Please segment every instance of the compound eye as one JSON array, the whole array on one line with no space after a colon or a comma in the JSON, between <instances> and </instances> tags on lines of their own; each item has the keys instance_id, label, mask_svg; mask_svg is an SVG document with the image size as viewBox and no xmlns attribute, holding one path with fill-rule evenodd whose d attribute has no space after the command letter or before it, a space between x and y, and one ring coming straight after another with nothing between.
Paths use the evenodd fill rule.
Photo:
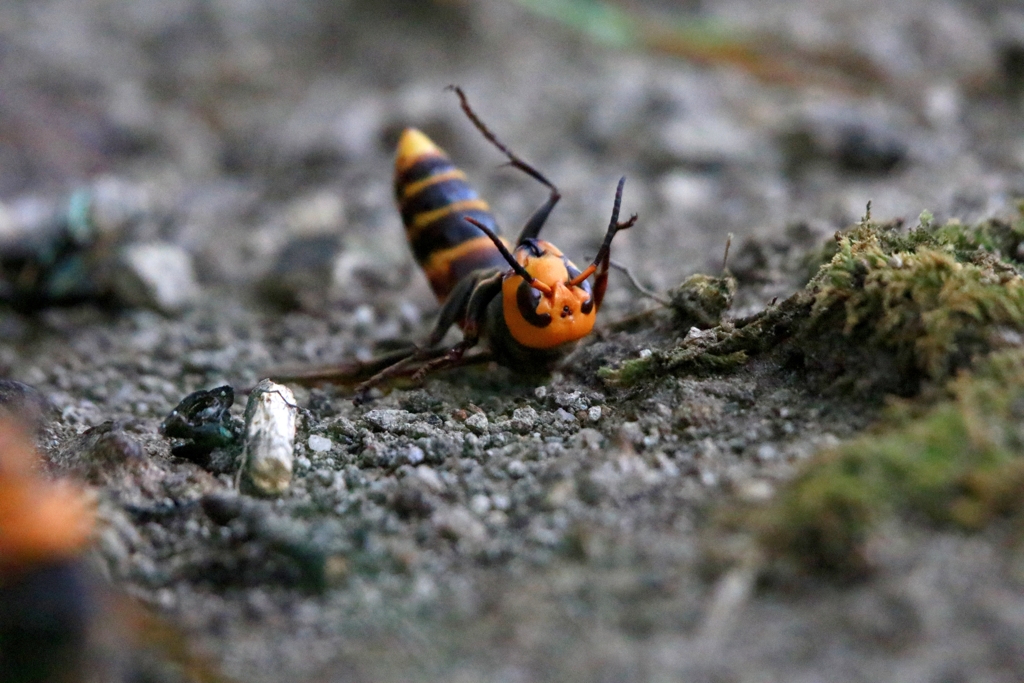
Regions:
<instances>
[{"instance_id":1,"label":"compound eye","mask_svg":"<svg viewBox=\"0 0 1024 683\"><path fill-rule=\"evenodd\" d=\"M589 315L593 311L594 305L594 301L592 296L582 303L580 309L582 314Z\"/></svg>"},{"instance_id":2,"label":"compound eye","mask_svg":"<svg viewBox=\"0 0 1024 683\"><path fill-rule=\"evenodd\" d=\"M540 291L532 287L524 280L518 288L516 297L518 310L520 314L526 322L535 327L542 328L551 324L552 320L551 315L546 313L540 315L537 311L542 295Z\"/></svg>"}]
</instances>

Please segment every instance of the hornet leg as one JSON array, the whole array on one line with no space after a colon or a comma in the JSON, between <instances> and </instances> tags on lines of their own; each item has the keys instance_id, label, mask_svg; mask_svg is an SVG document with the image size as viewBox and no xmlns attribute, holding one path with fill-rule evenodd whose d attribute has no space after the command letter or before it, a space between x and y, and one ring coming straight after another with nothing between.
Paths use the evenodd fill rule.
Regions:
<instances>
[{"instance_id":1,"label":"hornet leg","mask_svg":"<svg viewBox=\"0 0 1024 683\"><path fill-rule=\"evenodd\" d=\"M536 238L551 212L561 198L560 191L542 173L516 155L503 143L496 136L482 121L470 106L467 97L460 87L452 85L448 87L458 95L463 110L474 125L484 137L502 152L509 160L509 165L515 167L549 188L550 194L546 202L534 212L525 225L517 241L517 245L521 245L528 239Z\"/></svg>"},{"instance_id":2,"label":"hornet leg","mask_svg":"<svg viewBox=\"0 0 1024 683\"><path fill-rule=\"evenodd\" d=\"M474 346L479 342L480 326L483 320L487 306L494 297L500 294L503 274L497 273L490 277L480 281L473 290L467 305L465 321L463 328L464 339L453 347L444 355L425 363L413 376L413 381L419 381L430 372L457 364L461 361L465 352Z\"/></svg>"},{"instance_id":3,"label":"hornet leg","mask_svg":"<svg viewBox=\"0 0 1024 683\"><path fill-rule=\"evenodd\" d=\"M459 285L443 306L436 324L424 345L415 349L411 353L378 372L358 386L353 400L357 405L366 402L370 390L387 380L407 373L412 364L428 362L412 374L414 381L419 381L430 370L451 365L460 362L465 351L475 346L479 339L479 324L486 304L501 288L501 273L481 280L467 280ZM464 340L448 351L436 348L447 332L461 317L464 321L463 326Z\"/></svg>"}]
</instances>

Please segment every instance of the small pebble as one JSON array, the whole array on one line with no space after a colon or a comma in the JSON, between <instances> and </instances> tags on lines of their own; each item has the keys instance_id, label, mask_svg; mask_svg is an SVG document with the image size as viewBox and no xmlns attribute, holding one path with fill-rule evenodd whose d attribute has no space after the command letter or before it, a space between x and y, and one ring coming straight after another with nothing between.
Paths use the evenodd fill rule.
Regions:
<instances>
[{"instance_id":1,"label":"small pebble","mask_svg":"<svg viewBox=\"0 0 1024 683\"><path fill-rule=\"evenodd\" d=\"M471 499L469 505L470 508L475 514L482 515L488 512L491 508L491 502L489 497L484 494L476 494Z\"/></svg>"},{"instance_id":2,"label":"small pebble","mask_svg":"<svg viewBox=\"0 0 1024 683\"><path fill-rule=\"evenodd\" d=\"M357 437L360 429L356 424L346 417L340 416L327 422L326 427L326 432L343 441L347 438L349 439Z\"/></svg>"},{"instance_id":3,"label":"small pebble","mask_svg":"<svg viewBox=\"0 0 1024 683\"><path fill-rule=\"evenodd\" d=\"M576 489L574 481L570 478L561 480L555 483L549 490L545 498L545 502L549 507L556 508L564 507L575 495Z\"/></svg>"},{"instance_id":4,"label":"small pebble","mask_svg":"<svg viewBox=\"0 0 1024 683\"><path fill-rule=\"evenodd\" d=\"M513 460L508 463L506 469L509 475L514 478L521 478L527 474L527 467L521 460Z\"/></svg>"},{"instance_id":5,"label":"small pebble","mask_svg":"<svg viewBox=\"0 0 1024 683\"><path fill-rule=\"evenodd\" d=\"M144 306L169 314L178 313L192 306L200 296L200 289L196 277L191 255L181 247L167 243L138 243L125 246L119 255L118 265L113 278L113 288L119 299L130 305Z\"/></svg>"},{"instance_id":6,"label":"small pebble","mask_svg":"<svg viewBox=\"0 0 1024 683\"><path fill-rule=\"evenodd\" d=\"M262 280L259 287L261 294L269 300L285 308L301 308L312 311L321 310L330 300L329 288L336 255L340 248L340 237L332 234L308 234L295 237L281 249L270 272Z\"/></svg>"},{"instance_id":7,"label":"small pebble","mask_svg":"<svg viewBox=\"0 0 1024 683\"><path fill-rule=\"evenodd\" d=\"M711 330L705 331L697 327L691 327L688 331L684 339L684 342L699 340L709 335L715 334Z\"/></svg>"},{"instance_id":8,"label":"small pebble","mask_svg":"<svg viewBox=\"0 0 1024 683\"><path fill-rule=\"evenodd\" d=\"M570 392L559 392L554 395L554 402L559 406L573 412L580 410L584 410L588 407L588 403L586 399L579 390Z\"/></svg>"},{"instance_id":9,"label":"small pebble","mask_svg":"<svg viewBox=\"0 0 1024 683\"><path fill-rule=\"evenodd\" d=\"M146 459L146 454L136 437L122 429L119 423L108 421L82 432L65 450L65 454L61 459L65 467L82 477L91 484L101 486L119 478L131 471L142 467Z\"/></svg>"},{"instance_id":10,"label":"small pebble","mask_svg":"<svg viewBox=\"0 0 1024 683\"><path fill-rule=\"evenodd\" d=\"M419 465L425 461L425 451L417 446L411 444L404 455L404 459L407 464L415 466Z\"/></svg>"},{"instance_id":11,"label":"small pebble","mask_svg":"<svg viewBox=\"0 0 1024 683\"><path fill-rule=\"evenodd\" d=\"M639 353L639 359L648 359L653 355L653 351L649 349L642 349Z\"/></svg>"},{"instance_id":12,"label":"small pebble","mask_svg":"<svg viewBox=\"0 0 1024 683\"><path fill-rule=\"evenodd\" d=\"M243 499L233 494L206 494L200 500L200 506L210 520L219 525L224 526L240 516L244 512Z\"/></svg>"},{"instance_id":13,"label":"small pebble","mask_svg":"<svg viewBox=\"0 0 1024 683\"><path fill-rule=\"evenodd\" d=\"M662 472L667 476L673 478L679 476L680 471L677 465L664 453L656 453L656 459Z\"/></svg>"},{"instance_id":14,"label":"small pebble","mask_svg":"<svg viewBox=\"0 0 1024 683\"><path fill-rule=\"evenodd\" d=\"M487 433L489 424L487 416L482 413L475 413L466 418L464 423L470 430L479 435L483 435Z\"/></svg>"},{"instance_id":15,"label":"small pebble","mask_svg":"<svg viewBox=\"0 0 1024 683\"><path fill-rule=\"evenodd\" d=\"M779 139L781 150L786 158L786 165L790 173L807 172L824 160L842 171L861 174L887 174L908 158L909 150L906 130L890 117L863 107L840 107L829 105L816 107L803 113Z\"/></svg>"},{"instance_id":16,"label":"small pebble","mask_svg":"<svg viewBox=\"0 0 1024 683\"><path fill-rule=\"evenodd\" d=\"M454 507L444 510L440 510L433 515L432 520L440 534L454 540L462 540L472 542L479 542L485 539L487 535L486 529L481 522L466 509L462 507Z\"/></svg>"},{"instance_id":17,"label":"small pebble","mask_svg":"<svg viewBox=\"0 0 1024 683\"><path fill-rule=\"evenodd\" d=\"M595 429L587 427L580 430L573 438L573 443L575 446L595 451L600 449L603 438L602 434Z\"/></svg>"},{"instance_id":18,"label":"small pebble","mask_svg":"<svg viewBox=\"0 0 1024 683\"><path fill-rule=\"evenodd\" d=\"M325 437L320 435L312 435L307 439L307 444L310 450L318 453L329 452L333 446L331 439Z\"/></svg>"},{"instance_id":19,"label":"small pebble","mask_svg":"<svg viewBox=\"0 0 1024 683\"><path fill-rule=\"evenodd\" d=\"M718 477L715 472L709 469L700 470L699 476L701 484L706 487L713 487L717 485L718 481Z\"/></svg>"},{"instance_id":20,"label":"small pebble","mask_svg":"<svg viewBox=\"0 0 1024 683\"><path fill-rule=\"evenodd\" d=\"M545 399L548 393L548 390L546 386L540 386L534 389L534 394L536 398L541 400Z\"/></svg>"},{"instance_id":21,"label":"small pebble","mask_svg":"<svg viewBox=\"0 0 1024 683\"><path fill-rule=\"evenodd\" d=\"M696 168L747 163L757 153L757 140L751 130L721 111L712 110L716 115L699 115L694 112L672 117L656 130L656 150L665 162L677 166Z\"/></svg>"},{"instance_id":22,"label":"small pebble","mask_svg":"<svg viewBox=\"0 0 1024 683\"><path fill-rule=\"evenodd\" d=\"M619 429L619 438L628 443L638 445L642 443L645 436L641 427L637 422L624 422Z\"/></svg>"},{"instance_id":23,"label":"small pebble","mask_svg":"<svg viewBox=\"0 0 1024 683\"><path fill-rule=\"evenodd\" d=\"M562 408L558 408L555 412L556 419L562 422L569 423L576 422L576 416Z\"/></svg>"},{"instance_id":24,"label":"small pebble","mask_svg":"<svg viewBox=\"0 0 1024 683\"><path fill-rule=\"evenodd\" d=\"M425 465L421 465L416 468L416 477L431 489L436 492L444 492L445 486L435 469Z\"/></svg>"},{"instance_id":25,"label":"small pebble","mask_svg":"<svg viewBox=\"0 0 1024 683\"><path fill-rule=\"evenodd\" d=\"M371 425L383 431L390 432L395 432L413 420L413 416L408 412L404 410L392 409L375 409L367 412L362 418Z\"/></svg>"},{"instance_id":26,"label":"small pebble","mask_svg":"<svg viewBox=\"0 0 1024 683\"><path fill-rule=\"evenodd\" d=\"M531 407L526 407L514 409L511 421L511 428L519 433L526 433L532 430L538 416L537 411Z\"/></svg>"},{"instance_id":27,"label":"small pebble","mask_svg":"<svg viewBox=\"0 0 1024 683\"><path fill-rule=\"evenodd\" d=\"M356 308L353 312L350 321L354 328L366 330L372 327L376 316L374 310L370 305L365 304Z\"/></svg>"},{"instance_id":28,"label":"small pebble","mask_svg":"<svg viewBox=\"0 0 1024 683\"><path fill-rule=\"evenodd\" d=\"M662 199L673 213L698 210L705 208L713 202L718 190L717 184L713 177L703 174L681 171L674 171L666 174L660 183L658 189Z\"/></svg>"},{"instance_id":29,"label":"small pebble","mask_svg":"<svg viewBox=\"0 0 1024 683\"><path fill-rule=\"evenodd\" d=\"M770 482L759 479L755 479L744 482L737 487L737 494L742 500L753 503L758 503L768 501L774 494L774 489Z\"/></svg>"},{"instance_id":30,"label":"small pebble","mask_svg":"<svg viewBox=\"0 0 1024 683\"><path fill-rule=\"evenodd\" d=\"M778 455L778 449L772 444L768 443L764 443L758 446L755 456L759 462L764 462L776 459Z\"/></svg>"},{"instance_id":31,"label":"small pebble","mask_svg":"<svg viewBox=\"0 0 1024 683\"><path fill-rule=\"evenodd\" d=\"M294 234L302 235L332 233L343 222L345 213L344 203L342 197L333 192L320 191L294 200L286 207L284 218L288 230Z\"/></svg>"},{"instance_id":32,"label":"small pebble","mask_svg":"<svg viewBox=\"0 0 1024 683\"><path fill-rule=\"evenodd\" d=\"M292 474L297 413L294 395L289 388L264 378L250 393L245 412L244 449L243 459L244 469L250 483L257 492L266 495L279 495L289 488Z\"/></svg>"},{"instance_id":33,"label":"small pebble","mask_svg":"<svg viewBox=\"0 0 1024 683\"><path fill-rule=\"evenodd\" d=\"M595 423L601 419L602 415L602 406L593 406L587 410L587 418L590 422Z\"/></svg>"},{"instance_id":34,"label":"small pebble","mask_svg":"<svg viewBox=\"0 0 1024 683\"><path fill-rule=\"evenodd\" d=\"M407 301L402 301L399 305L399 316L403 323L410 329L414 329L420 324L422 317L419 309L414 303Z\"/></svg>"}]
</instances>

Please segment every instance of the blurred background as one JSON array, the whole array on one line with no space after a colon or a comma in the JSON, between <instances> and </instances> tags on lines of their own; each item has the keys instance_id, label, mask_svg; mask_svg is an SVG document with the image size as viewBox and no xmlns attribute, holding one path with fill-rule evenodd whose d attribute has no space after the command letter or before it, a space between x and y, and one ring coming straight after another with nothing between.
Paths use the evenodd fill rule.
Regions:
<instances>
[{"instance_id":1,"label":"blurred background","mask_svg":"<svg viewBox=\"0 0 1024 683\"><path fill-rule=\"evenodd\" d=\"M628 176L623 210L640 214L640 224L616 242L618 260L639 267L646 282L661 289L720 261L727 233L781 241L817 239L860 218L871 200L875 217L915 220L921 211L967 220L1013 210L1014 197L1024 192L1024 139L1020 113L1024 79L1024 8L1010 0L909 0L897 4L874 0L288 0L10 0L0 5L0 189L9 224L25 220L26 198L58 204L84 186L108 214L131 215L131 240L170 242L192 259L199 284L248 288L298 269L327 273L323 291L306 281L260 291L288 305L354 304L381 289L430 308L431 296L409 260L391 195L391 154L401 128L419 126L450 151L513 234L545 196L544 189L508 169L462 115L446 84L463 85L477 110L507 144L550 176L565 196L546 234L580 263L597 250L618 176ZM633 294L613 286L612 306L629 306ZM324 244L331 244L332 263L315 261ZM764 256L748 248L735 265Z\"/></svg>"}]
</instances>

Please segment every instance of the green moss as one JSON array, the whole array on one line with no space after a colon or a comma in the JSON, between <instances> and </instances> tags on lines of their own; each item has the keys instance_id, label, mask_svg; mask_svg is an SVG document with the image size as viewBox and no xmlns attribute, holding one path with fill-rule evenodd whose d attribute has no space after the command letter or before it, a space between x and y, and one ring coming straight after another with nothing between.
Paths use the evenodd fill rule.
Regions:
<instances>
[{"instance_id":1,"label":"green moss","mask_svg":"<svg viewBox=\"0 0 1024 683\"><path fill-rule=\"evenodd\" d=\"M1021 258L1020 247L1024 237L1024 218L1019 218L1012 223L1001 219L992 219L974 226L965 226L955 220L943 226L934 228L937 237L945 243L953 247L964 260L969 260L979 251L993 254L1004 260L1019 262Z\"/></svg>"},{"instance_id":2,"label":"green moss","mask_svg":"<svg viewBox=\"0 0 1024 683\"><path fill-rule=\"evenodd\" d=\"M818 272L821 267L831 261L838 251L837 240L829 240L819 247L806 253L800 261L799 266L800 283L805 284L811 280Z\"/></svg>"},{"instance_id":3,"label":"green moss","mask_svg":"<svg viewBox=\"0 0 1024 683\"><path fill-rule=\"evenodd\" d=\"M701 274L694 274L687 278L677 287L669 291L669 300L678 325L687 331L691 326L705 329L720 325L723 314L731 307L737 285L735 278L728 274L718 277Z\"/></svg>"},{"instance_id":4,"label":"green moss","mask_svg":"<svg viewBox=\"0 0 1024 683\"><path fill-rule=\"evenodd\" d=\"M1024 513L1024 426L1024 350L1019 349L1024 322L1024 283L1013 262L1024 232L1024 224L992 221L973 227L953 222L936 227L925 214L919 227L906 232L865 222L836 237L837 251L793 301L810 301L806 319L798 322L785 344L820 359L857 351L862 357L847 363L845 372L871 378L873 363L905 379L922 378L947 398L932 404L904 405L901 416L890 415L889 426L816 455L770 505L747 517L769 554L809 570L849 574L865 568L865 543L879 520L894 515L938 525L977 530L1002 515Z\"/></svg>"},{"instance_id":5,"label":"green moss","mask_svg":"<svg viewBox=\"0 0 1024 683\"><path fill-rule=\"evenodd\" d=\"M657 351L648 356L625 361L616 369L601 368L598 372L599 377L613 383L629 386L641 381L654 379L674 372L685 371L696 374L716 372L727 372L745 363L748 355L742 351L727 353L714 353L695 345L678 347L667 352Z\"/></svg>"},{"instance_id":6,"label":"green moss","mask_svg":"<svg viewBox=\"0 0 1024 683\"><path fill-rule=\"evenodd\" d=\"M734 367L740 359L764 352L779 352L805 362L804 372L849 389L909 395L918 392L922 381L940 385L975 359L1005 344L1006 335L1024 333L1024 282L1012 261L1024 237L1024 220L1012 224L994 220L972 227L953 222L937 227L923 214L920 226L905 232L898 224L877 224L867 220L836 236L831 256L802 290L760 314L714 328L714 342L694 346L691 339L682 339L674 346L606 374L611 381L627 384L661 374ZM726 279L695 275L671 295L681 302L678 315L687 316L694 323L715 321L731 300L733 291ZM711 357L699 360L698 353Z\"/></svg>"},{"instance_id":7,"label":"green moss","mask_svg":"<svg viewBox=\"0 0 1024 683\"><path fill-rule=\"evenodd\" d=\"M816 254L826 259L806 286L787 299L749 318L728 322L624 365L609 378L627 384L674 373L728 369L756 354L770 354L812 381L815 377L853 391L915 395L926 385L928 396L891 411L886 426L816 455L770 504L741 514L743 527L754 529L766 552L777 560L815 571L854 575L866 567L866 544L879 521L892 516L947 527L976 530L1005 515L1024 515L1024 299L1024 283L1016 263L1024 240L1024 222L989 221L972 227L953 222L939 226L925 213L917 227L908 230L867 220L836 236L833 246Z\"/></svg>"},{"instance_id":8,"label":"green moss","mask_svg":"<svg viewBox=\"0 0 1024 683\"><path fill-rule=\"evenodd\" d=\"M792 297L784 302L747 319L725 323L698 336L689 333L676 346L663 350L656 350L644 357L624 362L619 368L600 371L599 376L613 384L629 386L643 380L681 373L728 372L744 364L751 354L768 350L792 327L794 320L805 318L810 310L810 297L801 295Z\"/></svg>"},{"instance_id":9,"label":"green moss","mask_svg":"<svg viewBox=\"0 0 1024 683\"><path fill-rule=\"evenodd\" d=\"M923 414L880 432L860 437L816 455L770 505L747 512L746 524L755 528L764 548L776 559L784 559L807 570L846 574L856 573L865 567L864 546L874 525L885 516L896 514L942 526L976 529L1003 515L1024 513L1024 394L1024 349L993 353L974 373L961 375L949 385L952 396Z\"/></svg>"},{"instance_id":10,"label":"green moss","mask_svg":"<svg viewBox=\"0 0 1024 683\"><path fill-rule=\"evenodd\" d=\"M805 339L840 332L895 355L901 372L920 371L933 380L940 380L969 363L971 357L994 347L1006 329L1024 330L1024 282L1013 268L993 258L965 262L953 243L966 233L947 227L937 232L922 227L906 234L878 230L866 224L840 236L838 252L807 285L815 296L810 316L800 335Z\"/></svg>"},{"instance_id":11,"label":"green moss","mask_svg":"<svg viewBox=\"0 0 1024 683\"><path fill-rule=\"evenodd\" d=\"M628 360L615 369L600 369L598 375L607 382L621 386L630 386L642 381L655 379L683 372L694 374L720 373L730 371L744 364L748 358L747 350L732 343L736 336L734 327L730 322L719 327L702 331L692 327L676 347L663 350L649 350L642 352L639 358Z\"/></svg>"}]
</instances>

